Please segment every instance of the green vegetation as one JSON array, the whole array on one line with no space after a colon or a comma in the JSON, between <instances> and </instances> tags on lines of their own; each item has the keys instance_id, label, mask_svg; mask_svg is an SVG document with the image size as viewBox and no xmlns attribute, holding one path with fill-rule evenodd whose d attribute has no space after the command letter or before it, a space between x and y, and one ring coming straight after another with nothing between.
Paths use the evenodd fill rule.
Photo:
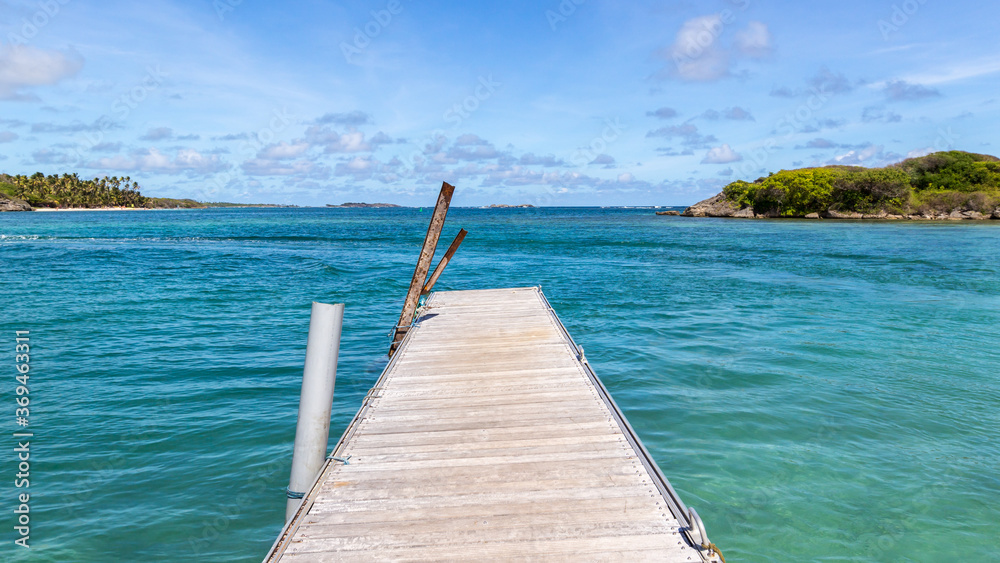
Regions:
<instances>
[{"instance_id":1,"label":"green vegetation","mask_svg":"<svg viewBox=\"0 0 1000 563\"><path fill-rule=\"evenodd\" d=\"M264 204L242 204L219 202L204 203L190 199L156 198L143 196L139 190L139 185L128 177L107 177L90 180L81 179L77 174L45 175L39 172L29 176L0 174L0 195L9 198L23 200L33 207L60 208L90 208L113 207L138 208L195 208L218 207L281 207L276 205Z\"/></svg>"},{"instance_id":2,"label":"green vegetation","mask_svg":"<svg viewBox=\"0 0 1000 563\"><path fill-rule=\"evenodd\" d=\"M868 168L848 166L832 166L781 171L751 182L738 180L727 185L723 191L727 199L744 207L751 206L755 213L785 216L798 216L829 211L868 213L946 213L958 209L988 213L1000 204L1000 159L992 156L958 151L946 151L910 159L882 168Z\"/></svg>"},{"instance_id":3,"label":"green vegetation","mask_svg":"<svg viewBox=\"0 0 1000 563\"><path fill-rule=\"evenodd\" d=\"M115 207L151 207L151 199L141 195L138 183L133 181L128 177L108 177L90 180L81 179L77 174L50 175L46 176L39 172L31 176L17 175L0 175L0 190L9 197L25 201L33 207L72 208Z\"/></svg>"}]
</instances>

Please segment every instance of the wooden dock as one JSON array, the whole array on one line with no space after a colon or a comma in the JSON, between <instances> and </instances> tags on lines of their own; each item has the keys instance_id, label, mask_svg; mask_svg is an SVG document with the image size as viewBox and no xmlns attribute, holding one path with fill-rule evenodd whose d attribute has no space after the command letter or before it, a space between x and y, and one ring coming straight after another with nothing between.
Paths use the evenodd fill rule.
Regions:
<instances>
[{"instance_id":1,"label":"wooden dock","mask_svg":"<svg viewBox=\"0 0 1000 563\"><path fill-rule=\"evenodd\" d=\"M484 560L511 559L582 561L720 561L714 553L693 545L686 530L696 523L640 442L538 288L431 293L390 362L345 433L293 518L285 525L265 562Z\"/></svg>"}]
</instances>

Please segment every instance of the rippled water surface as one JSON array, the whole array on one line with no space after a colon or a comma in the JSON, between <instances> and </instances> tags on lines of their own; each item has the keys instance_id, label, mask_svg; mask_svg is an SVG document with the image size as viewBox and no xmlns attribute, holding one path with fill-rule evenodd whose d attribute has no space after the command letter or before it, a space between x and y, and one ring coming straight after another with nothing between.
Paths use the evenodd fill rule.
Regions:
<instances>
[{"instance_id":1,"label":"rippled water surface","mask_svg":"<svg viewBox=\"0 0 1000 563\"><path fill-rule=\"evenodd\" d=\"M698 507L714 543L733 561L983 561L1000 559L1000 222L945 224L714 220L655 216L651 210L553 209L451 210L442 247L461 226L471 231L437 289L540 286L687 505ZM383 367L389 328L395 323L431 210L220 209L212 210L0 214L0 242L4 295L0 331L12 367L14 330L31 330L31 550L14 547L14 437L0 447L0 513L6 514L0 559L20 561L260 561L282 524L310 301L347 303L331 435L335 442ZM6 429L14 433L14 372L1 392Z\"/></svg>"}]
</instances>

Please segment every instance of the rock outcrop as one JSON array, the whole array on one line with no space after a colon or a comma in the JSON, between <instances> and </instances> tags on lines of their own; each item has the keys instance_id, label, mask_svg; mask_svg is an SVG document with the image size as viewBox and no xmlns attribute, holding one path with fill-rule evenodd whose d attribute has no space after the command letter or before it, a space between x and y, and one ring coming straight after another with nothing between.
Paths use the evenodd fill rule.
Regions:
<instances>
[{"instance_id":1,"label":"rock outcrop","mask_svg":"<svg viewBox=\"0 0 1000 563\"><path fill-rule=\"evenodd\" d=\"M913 211L906 215L884 210L866 213L851 211L830 210L805 214L805 218L885 220L933 220L937 221L986 220L1000 220L1000 207L985 213L973 209L971 203L954 209L927 209L920 211ZM741 207L737 204L726 199L723 193L717 195L688 207L681 215L688 217L723 217L764 219L769 218L787 218L795 216L782 216L776 210L756 213L751 206ZM662 215L677 213L673 211L657 212Z\"/></svg>"},{"instance_id":2,"label":"rock outcrop","mask_svg":"<svg viewBox=\"0 0 1000 563\"><path fill-rule=\"evenodd\" d=\"M400 207L399 205L386 203L375 203L353 202L348 202L338 205L326 204L326 207L335 208L393 208Z\"/></svg>"},{"instance_id":3,"label":"rock outcrop","mask_svg":"<svg viewBox=\"0 0 1000 563\"><path fill-rule=\"evenodd\" d=\"M725 198L724 194L721 193L713 197L702 201L687 208L681 215L691 217L733 217L742 210L739 206ZM752 218L752 209L750 213Z\"/></svg>"},{"instance_id":4,"label":"rock outcrop","mask_svg":"<svg viewBox=\"0 0 1000 563\"><path fill-rule=\"evenodd\" d=\"M677 216L681 213L675 210L669 210L667 211L659 211L655 212L657 216L658 215L660 215Z\"/></svg>"},{"instance_id":5,"label":"rock outcrop","mask_svg":"<svg viewBox=\"0 0 1000 563\"><path fill-rule=\"evenodd\" d=\"M0 212L13 211L32 211L32 207L25 201L18 199L11 199L3 197L0 197Z\"/></svg>"},{"instance_id":6,"label":"rock outcrop","mask_svg":"<svg viewBox=\"0 0 1000 563\"><path fill-rule=\"evenodd\" d=\"M828 210L821 215L825 218L840 219L859 219L863 218L863 214L856 212L842 212L834 210Z\"/></svg>"}]
</instances>

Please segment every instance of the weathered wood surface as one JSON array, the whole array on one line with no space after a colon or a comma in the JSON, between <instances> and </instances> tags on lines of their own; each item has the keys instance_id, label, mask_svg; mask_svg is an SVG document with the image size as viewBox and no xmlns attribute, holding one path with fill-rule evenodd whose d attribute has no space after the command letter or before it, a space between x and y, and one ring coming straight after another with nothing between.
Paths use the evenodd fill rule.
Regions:
<instances>
[{"instance_id":1,"label":"weathered wood surface","mask_svg":"<svg viewBox=\"0 0 1000 563\"><path fill-rule=\"evenodd\" d=\"M334 453L338 457L350 456L348 465L330 461L268 558L287 562L516 559L568 561L703 561L703 552L688 546L661 488L592 378L558 320L537 288L432 293L419 317Z\"/></svg>"}]
</instances>

